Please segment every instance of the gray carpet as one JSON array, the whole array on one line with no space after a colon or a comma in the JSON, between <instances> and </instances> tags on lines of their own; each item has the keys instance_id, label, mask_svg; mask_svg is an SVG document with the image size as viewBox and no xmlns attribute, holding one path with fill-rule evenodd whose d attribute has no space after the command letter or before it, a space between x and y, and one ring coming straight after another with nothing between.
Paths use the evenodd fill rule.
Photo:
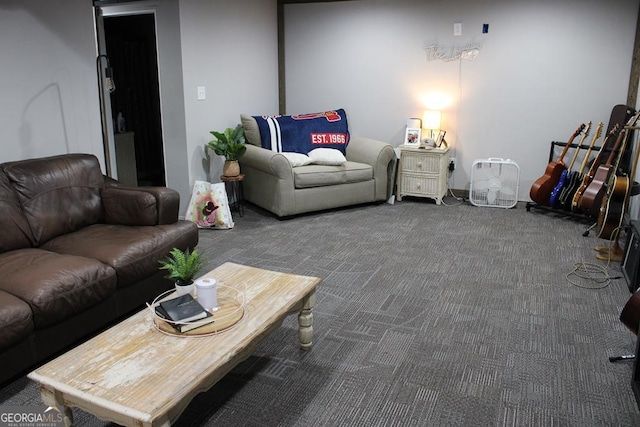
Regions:
<instances>
[{"instance_id":1,"label":"gray carpet","mask_svg":"<svg viewBox=\"0 0 640 427\"><path fill-rule=\"evenodd\" d=\"M296 317L289 317L282 326L258 346L254 354L208 392L197 396L176 424L185 426L640 426L640 414L630 387L632 362L609 363L608 356L633 353L636 339L619 320L620 311L630 296L618 264L608 266L611 282L599 282L570 275L575 263L586 262L608 267L594 258L594 246L605 243L593 235L584 238L585 223L539 211L527 212L523 204L510 210L476 207L447 198L448 207L424 200L406 199L394 205L372 205L303 216L281 222L255 207L248 207L243 218L235 216L235 230L201 231L200 250L206 254L209 269L228 261L275 270L322 277L314 319L314 345L308 353L298 349ZM25 405L39 402L36 386L24 377L0 390L0 404ZM94 417L74 408L76 426L108 425Z\"/></svg>"}]
</instances>

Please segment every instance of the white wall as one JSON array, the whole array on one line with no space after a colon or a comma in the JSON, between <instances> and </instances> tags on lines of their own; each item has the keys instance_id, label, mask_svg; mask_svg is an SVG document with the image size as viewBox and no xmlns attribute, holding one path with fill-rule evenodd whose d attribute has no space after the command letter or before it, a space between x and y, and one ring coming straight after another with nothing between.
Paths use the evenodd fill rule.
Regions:
<instances>
[{"instance_id":1,"label":"white wall","mask_svg":"<svg viewBox=\"0 0 640 427\"><path fill-rule=\"evenodd\" d=\"M95 154L103 161L103 153L95 61L96 57L93 17L93 10L88 0L55 0L44 3L36 0L2 0L0 4L0 107L0 162L73 152L86 152Z\"/></svg>"},{"instance_id":2,"label":"white wall","mask_svg":"<svg viewBox=\"0 0 640 427\"><path fill-rule=\"evenodd\" d=\"M214 137L208 131L220 131L240 124L240 113L259 114L265 111L277 111L278 103L277 24L276 0L247 0L231 2L222 0L193 0L180 3L180 13L183 63L184 67L184 100L187 122L187 148L190 165L189 174L192 185L194 180L203 180L219 183L224 159L212 153L205 153L204 145ZM197 100L197 89L201 86L206 88L206 100Z\"/></svg>"},{"instance_id":3,"label":"white wall","mask_svg":"<svg viewBox=\"0 0 640 427\"><path fill-rule=\"evenodd\" d=\"M167 185L179 191L181 196L181 213L185 212L194 179L218 181L222 160L215 158L210 174L208 165L203 165L204 156L203 146L209 139L209 130L218 130L239 123L239 113L277 109L277 32L276 0L207 1L150 0L105 7L107 14L154 12L156 20ZM0 0L0 149L0 162L72 152L94 153L100 160L105 172L96 70L96 47L92 2L88 0L55 0L45 3L35 0ZM207 87L207 100L195 101L196 86Z\"/></svg>"},{"instance_id":4,"label":"white wall","mask_svg":"<svg viewBox=\"0 0 640 427\"><path fill-rule=\"evenodd\" d=\"M638 7L636 0L619 0L608 2L567 0L520 1L508 0L469 0L456 2L408 0L369 0L318 4L293 4L285 7L287 109L289 113L305 112L344 107L348 111L351 131L398 145L402 141L407 117L420 117L429 99L435 96L444 99L442 126L456 158L457 168L450 182L451 188L468 189L471 165L475 159L498 157L514 159L521 168L519 200L527 200L531 184L545 172L551 140L566 141L582 121L608 122L612 107L626 102ZM445 47L476 43L482 45L476 60L429 61L424 47L433 43ZM454 22L463 23L463 35L453 37ZM489 23L488 35L481 32L483 23Z\"/></svg>"}]
</instances>

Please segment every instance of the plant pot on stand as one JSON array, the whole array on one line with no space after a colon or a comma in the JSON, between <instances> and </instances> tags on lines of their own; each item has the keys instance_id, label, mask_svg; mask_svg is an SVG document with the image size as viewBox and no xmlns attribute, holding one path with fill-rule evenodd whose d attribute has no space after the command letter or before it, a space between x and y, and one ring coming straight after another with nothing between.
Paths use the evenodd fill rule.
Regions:
<instances>
[{"instance_id":1,"label":"plant pot on stand","mask_svg":"<svg viewBox=\"0 0 640 427\"><path fill-rule=\"evenodd\" d=\"M234 128L228 128L223 131L225 132L209 131L216 139L212 140L207 143L207 147L214 151L214 153L225 158L222 175L228 177L237 177L240 173L240 168L238 160L246 151L244 131L243 127L239 124Z\"/></svg>"},{"instance_id":2,"label":"plant pot on stand","mask_svg":"<svg viewBox=\"0 0 640 427\"><path fill-rule=\"evenodd\" d=\"M235 177L239 175L240 173L240 168L238 160L227 160L224 162L223 169L223 175L227 177Z\"/></svg>"}]
</instances>

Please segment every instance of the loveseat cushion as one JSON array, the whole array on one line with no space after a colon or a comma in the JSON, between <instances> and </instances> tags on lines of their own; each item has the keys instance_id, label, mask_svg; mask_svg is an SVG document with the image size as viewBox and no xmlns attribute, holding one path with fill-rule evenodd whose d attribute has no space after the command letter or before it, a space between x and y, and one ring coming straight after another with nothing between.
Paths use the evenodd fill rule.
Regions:
<instances>
[{"instance_id":1,"label":"loveseat cushion","mask_svg":"<svg viewBox=\"0 0 640 427\"><path fill-rule=\"evenodd\" d=\"M15 249L31 247L33 239L28 223L24 215L16 194L10 182L3 169L0 167L0 230L2 230L0 237L0 253L10 250Z\"/></svg>"},{"instance_id":2,"label":"loveseat cushion","mask_svg":"<svg viewBox=\"0 0 640 427\"><path fill-rule=\"evenodd\" d=\"M35 246L39 246L51 238L77 230L87 225L102 221L103 211L100 194L104 182L99 163L95 156L86 154L66 154L64 155L18 161L4 164L4 169L16 192L33 235Z\"/></svg>"},{"instance_id":3,"label":"loveseat cushion","mask_svg":"<svg viewBox=\"0 0 640 427\"><path fill-rule=\"evenodd\" d=\"M30 306L25 302L11 294L0 290L0 350L8 347L15 343L20 341L28 336L34 329L33 316Z\"/></svg>"},{"instance_id":4,"label":"loveseat cushion","mask_svg":"<svg viewBox=\"0 0 640 427\"><path fill-rule=\"evenodd\" d=\"M74 232L57 237L44 244L42 248L58 253L91 257L111 267L116 271L118 280L116 285L120 288L129 285L157 272L160 266L158 261L163 258L175 247L185 248L196 246L197 240L193 242L194 230L197 237L197 226L189 221L181 220L174 224L153 226L127 226L108 224L95 224Z\"/></svg>"},{"instance_id":5,"label":"loveseat cushion","mask_svg":"<svg viewBox=\"0 0 640 427\"><path fill-rule=\"evenodd\" d=\"M294 168L293 171L295 188L306 188L344 184L371 180L373 177L373 168L369 165L362 163L348 161L339 166L313 165L315 164Z\"/></svg>"},{"instance_id":6,"label":"loveseat cushion","mask_svg":"<svg viewBox=\"0 0 640 427\"><path fill-rule=\"evenodd\" d=\"M112 268L96 260L80 256L58 254L37 248L15 250L0 254L0 289L17 297L30 304L36 329L51 325L98 304L116 291L116 274Z\"/></svg>"}]
</instances>

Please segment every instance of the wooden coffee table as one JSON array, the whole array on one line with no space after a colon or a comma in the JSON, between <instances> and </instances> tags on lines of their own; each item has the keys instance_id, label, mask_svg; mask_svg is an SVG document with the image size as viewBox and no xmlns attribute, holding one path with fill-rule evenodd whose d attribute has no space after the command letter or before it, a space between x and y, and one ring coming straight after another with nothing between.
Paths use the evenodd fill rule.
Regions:
<instances>
[{"instance_id":1,"label":"wooden coffee table","mask_svg":"<svg viewBox=\"0 0 640 427\"><path fill-rule=\"evenodd\" d=\"M313 323L312 309L316 302L315 290L321 278L281 273L230 263L225 263L202 277L213 277L224 284L244 291L245 299L244 314L241 320L231 328L214 335L191 337L175 336L161 332L154 326L152 310L145 309L30 373L29 378L40 383L42 400L46 405L64 408L65 425L73 425L71 407L78 407L102 419L125 425L167 425L176 420L194 397L210 388L234 367L249 356L257 344L280 325L288 314L298 313L300 345L305 350L312 345Z\"/></svg>"}]
</instances>

